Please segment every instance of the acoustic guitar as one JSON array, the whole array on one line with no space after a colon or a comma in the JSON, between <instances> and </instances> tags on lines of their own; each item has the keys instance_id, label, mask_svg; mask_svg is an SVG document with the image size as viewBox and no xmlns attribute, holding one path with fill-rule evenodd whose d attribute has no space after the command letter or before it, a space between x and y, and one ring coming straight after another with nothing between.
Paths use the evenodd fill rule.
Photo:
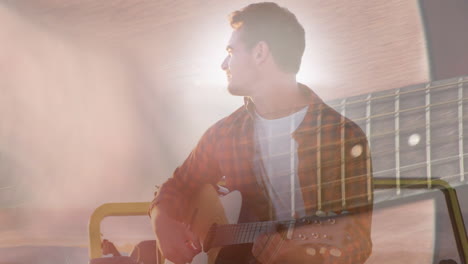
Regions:
<instances>
[{"instance_id":1,"label":"acoustic guitar","mask_svg":"<svg viewBox=\"0 0 468 264\"><path fill-rule=\"evenodd\" d=\"M253 243L259 235L275 232L280 232L285 240L295 240L295 244L299 248L303 248L304 254L314 255L319 254L313 246L318 244L332 248L331 254L336 257L340 257L342 253L339 249L344 247L352 238L346 231L348 221L343 217L350 214L346 212L341 214L325 213L287 221L273 221L242 223L237 223L241 209L242 199L240 192L236 191L231 192L224 196L220 196L218 191L211 185L204 185L196 197L191 201L190 208L185 217L187 224L190 224L192 230L200 239L202 243L203 252L199 254L193 259L192 264L214 264L221 248L226 246ZM307 234L300 232L300 226L309 225ZM164 263L168 264L173 263L165 259Z\"/></svg>"}]
</instances>

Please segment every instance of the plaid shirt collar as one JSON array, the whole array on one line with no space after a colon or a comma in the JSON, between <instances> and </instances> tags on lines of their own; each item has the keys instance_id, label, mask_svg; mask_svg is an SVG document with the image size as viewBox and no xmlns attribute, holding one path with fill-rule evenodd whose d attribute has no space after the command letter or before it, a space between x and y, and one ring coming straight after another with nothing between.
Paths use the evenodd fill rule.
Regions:
<instances>
[{"instance_id":1,"label":"plaid shirt collar","mask_svg":"<svg viewBox=\"0 0 468 264\"><path fill-rule=\"evenodd\" d=\"M317 117L321 107L324 103L311 89L302 83L298 83L299 88L303 94L303 96L307 97L308 101L308 109L303 121L293 134L293 138L299 137L303 135L316 127ZM254 121L255 117L255 105L250 97L244 97L244 106L249 116L250 120Z\"/></svg>"}]
</instances>

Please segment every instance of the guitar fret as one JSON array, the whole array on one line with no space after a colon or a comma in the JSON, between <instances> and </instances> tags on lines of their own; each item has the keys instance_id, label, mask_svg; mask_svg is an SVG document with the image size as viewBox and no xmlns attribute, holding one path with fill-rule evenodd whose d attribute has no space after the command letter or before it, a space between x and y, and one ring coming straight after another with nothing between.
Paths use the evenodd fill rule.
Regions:
<instances>
[{"instance_id":1,"label":"guitar fret","mask_svg":"<svg viewBox=\"0 0 468 264\"><path fill-rule=\"evenodd\" d=\"M265 225L262 221L259 225L259 232L256 234L259 235L264 232L265 232Z\"/></svg>"},{"instance_id":2,"label":"guitar fret","mask_svg":"<svg viewBox=\"0 0 468 264\"><path fill-rule=\"evenodd\" d=\"M252 241L252 230L254 226L253 223L249 223L246 227L246 234L244 239L244 243L248 243L248 242Z\"/></svg>"},{"instance_id":3,"label":"guitar fret","mask_svg":"<svg viewBox=\"0 0 468 264\"><path fill-rule=\"evenodd\" d=\"M463 90L464 86L462 82L463 78L459 78L458 91L458 122L459 150L459 161L460 181L463 182L464 180L464 160L463 158L464 154L463 125Z\"/></svg>"},{"instance_id":4,"label":"guitar fret","mask_svg":"<svg viewBox=\"0 0 468 264\"><path fill-rule=\"evenodd\" d=\"M259 223L258 229L259 227L258 232L258 234L256 235L258 235L264 232L263 229L263 223Z\"/></svg>"},{"instance_id":5,"label":"guitar fret","mask_svg":"<svg viewBox=\"0 0 468 264\"><path fill-rule=\"evenodd\" d=\"M236 228L235 232L236 236L235 235L236 239L235 240L236 244L239 244L241 242L241 238L242 232L241 233L242 225L237 225Z\"/></svg>"},{"instance_id":6,"label":"guitar fret","mask_svg":"<svg viewBox=\"0 0 468 264\"><path fill-rule=\"evenodd\" d=\"M241 224L239 232L240 234L239 238L239 242L241 245L244 241L245 233L245 225L246 224L242 225Z\"/></svg>"},{"instance_id":7,"label":"guitar fret","mask_svg":"<svg viewBox=\"0 0 468 264\"><path fill-rule=\"evenodd\" d=\"M430 146L431 140L431 127L430 123L431 121L430 108L431 100L430 87L430 83L428 83L426 87L425 100L425 110L426 116L425 114L426 128L426 174L428 182L428 189L430 189L432 184L431 183L431 177L432 179L431 171L432 173L431 166L431 144Z\"/></svg>"},{"instance_id":8,"label":"guitar fret","mask_svg":"<svg viewBox=\"0 0 468 264\"><path fill-rule=\"evenodd\" d=\"M294 226L294 222L290 222L288 226L286 237L287 239L291 240L293 236Z\"/></svg>"},{"instance_id":9,"label":"guitar fret","mask_svg":"<svg viewBox=\"0 0 468 264\"><path fill-rule=\"evenodd\" d=\"M368 202L372 202L372 178L371 173L372 175L371 169L372 167L370 154L371 142L371 124L370 120L371 112L371 99L372 95L370 94L369 94L366 99L367 100L366 105L366 136L367 134L368 143L366 151L366 157L367 179L367 192Z\"/></svg>"},{"instance_id":10,"label":"guitar fret","mask_svg":"<svg viewBox=\"0 0 468 264\"><path fill-rule=\"evenodd\" d=\"M241 226L240 232L241 234L240 239L240 243L244 243L246 235L246 228L247 224L245 224Z\"/></svg>"},{"instance_id":11,"label":"guitar fret","mask_svg":"<svg viewBox=\"0 0 468 264\"><path fill-rule=\"evenodd\" d=\"M408 169L421 168L427 168L427 162L420 162L422 163L417 163L400 167L400 170ZM451 156L453 157L447 157L438 159L434 159L430 162L433 164L438 164L455 160L457 160L461 157L455 156ZM383 170L377 171L373 173L374 177L383 176L381 177L386 177L389 173L393 173L397 169L389 169L387 170ZM468 158L468 153L463 154L463 158Z\"/></svg>"},{"instance_id":12,"label":"guitar fret","mask_svg":"<svg viewBox=\"0 0 468 264\"><path fill-rule=\"evenodd\" d=\"M254 230L252 238L252 242L253 241L256 239L257 235L259 232L258 227L258 223L255 223L254 226L253 230Z\"/></svg>"},{"instance_id":13,"label":"guitar fret","mask_svg":"<svg viewBox=\"0 0 468 264\"><path fill-rule=\"evenodd\" d=\"M445 83L438 85L434 85L430 86L430 84L426 85L425 88L408 91L404 92L400 92L400 96L406 95L427 90L427 89L434 90L443 88L444 89L450 89L451 84L452 85L456 85L468 83L468 79L464 80L462 76L459 80L461 79L462 81L451 82L449 83ZM368 102L366 101L370 100L366 98L367 99L354 101L346 104L349 105ZM372 100L384 99L385 98L393 96L394 95L388 94L390 95L377 96L372 98ZM338 106L334 104L330 104L333 108L337 107Z\"/></svg>"},{"instance_id":14,"label":"guitar fret","mask_svg":"<svg viewBox=\"0 0 468 264\"><path fill-rule=\"evenodd\" d=\"M232 227L233 231L231 230L233 233L234 234L233 239L233 244L237 244L239 240L240 232L238 231L239 225L235 225Z\"/></svg>"},{"instance_id":15,"label":"guitar fret","mask_svg":"<svg viewBox=\"0 0 468 264\"><path fill-rule=\"evenodd\" d=\"M347 206L346 203L346 186L345 182L346 178L346 174L345 151L345 126L346 118L345 120L346 110L346 99L343 99L342 104L342 108L341 115L342 113L341 124L341 188L342 206L342 210L345 210Z\"/></svg>"},{"instance_id":16,"label":"guitar fret","mask_svg":"<svg viewBox=\"0 0 468 264\"><path fill-rule=\"evenodd\" d=\"M436 103L419 107L415 107L402 110L398 110L399 114L409 112L420 109L425 109L428 107L434 107L446 105L450 103L460 103L460 99L453 99L455 100L451 100L444 102L440 103ZM391 116L397 114L397 111L391 111L393 112L388 112L380 114L375 114L368 117L361 118L357 118L351 119L355 122L364 121L362 120L371 119L377 119L382 117ZM463 98L462 101L468 101L468 98ZM401 93L400 96L401 98Z\"/></svg>"},{"instance_id":17,"label":"guitar fret","mask_svg":"<svg viewBox=\"0 0 468 264\"><path fill-rule=\"evenodd\" d=\"M256 223L252 223L254 224L251 224L250 229L250 236L248 240L250 241L248 242L253 241L254 241L256 236Z\"/></svg>"},{"instance_id":18,"label":"guitar fret","mask_svg":"<svg viewBox=\"0 0 468 264\"><path fill-rule=\"evenodd\" d=\"M289 195L291 202L290 200L291 206L291 210L290 212L292 217L296 212L296 194L295 190L296 170L296 160L295 155L291 154L290 155L290 173L289 177L290 181L290 195ZM291 137L290 152L291 153L295 153L295 143L294 145L293 140ZM294 119L291 119L291 133L292 133L294 126Z\"/></svg>"},{"instance_id":19,"label":"guitar fret","mask_svg":"<svg viewBox=\"0 0 468 264\"><path fill-rule=\"evenodd\" d=\"M319 109L317 119L317 154L316 152L317 160L317 210L322 210L322 200L321 202L322 194L322 188L321 183L322 185L321 178L321 148L321 135L322 131L321 127L322 109L322 105L319 105Z\"/></svg>"},{"instance_id":20,"label":"guitar fret","mask_svg":"<svg viewBox=\"0 0 468 264\"><path fill-rule=\"evenodd\" d=\"M400 98L400 94L399 96L400 89L395 90L395 112L394 116L395 120L395 156L396 176L395 174L396 180L396 194L399 195L401 191L400 184L400 176L401 178L400 171L400 151L399 153L400 145L400 139L399 124Z\"/></svg>"}]
</instances>

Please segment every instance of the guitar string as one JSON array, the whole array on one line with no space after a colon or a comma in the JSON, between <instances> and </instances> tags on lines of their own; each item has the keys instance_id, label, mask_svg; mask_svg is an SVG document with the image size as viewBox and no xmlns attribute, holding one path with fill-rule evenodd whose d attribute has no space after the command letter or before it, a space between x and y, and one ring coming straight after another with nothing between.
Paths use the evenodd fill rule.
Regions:
<instances>
[{"instance_id":1,"label":"guitar string","mask_svg":"<svg viewBox=\"0 0 468 264\"><path fill-rule=\"evenodd\" d=\"M426 86L431 83L420 84L425 87L420 89L415 90L407 91L400 92L400 95L410 95L426 91L437 90L437 92L446 89L452 89L456 90L461 88L459 86L468 83L468 80L458 81L458 82L439 85L433 86ZM368 97L368 96L364 99L353 101L353 97L347 98L346 103L340 103L336 104L330 103L325 102L320 104L325 104L330 106L334 108L341 108L352 105L371 102L389 98L394 98L396 94L392 93L387 94L379 96L372 96ZM313 109L308 109L307 113L311 113L315 114L321 110L311 108ZM396 88L402 90L408 87L404 87L402 88ZM375 93L370 93L366 95L375 95ZM272 111L268 113L273 113ZM466 88L468 87L461 87ZM362 95L358 96L361 97ZM468 78L468 76L465 77Z\"/></svg>"},{"instance_id":2,"label":"guitar string","mask_svg":"<svg viewBox=\"0 0 468 264\"><path fill-rule=\"evenodd\" d=\"M402 172L402 179L409 178L404 176L405 170L413 169L426 168L426 162L424 161L408 166L401 166L400 169ZM368 179L369 175L366 173L358 175L348 178L344 181L349 184L354 181L363 181ZM338 180L334 180L325 182L321 184L322 188L324 189L337 186L337 184L344 182L340 179ZM443 158L432 161L436 163L446 161L457 161L460 155L454 155L456 156ZM394 168L392 169L384 170L373 173L373 177L371 178L377 179L382 178L374 176L377 174L388 174L397 169ZM309 185L294 189L297 191L303 191L316 188L317 184L309 184ZM452 178L460 174L458 173L450 176L434 177L432 178L439 179L443 180ZM425 180L424 175L420 175L421 180ZM468 157L468 153L463 155L463 158ZM414 179L415 177L411 175L410 179Z\"/></svg>"},{"instance_id":3,"label":"guitar string","mask_svg":"<svg viewBox=\"0 0 468 264\"><path fill-rule=\"evenodd\" d=\"M445 105L449 103L459 103L468 102L468 97L464 97L466 98L460 99L452 100L439 103L431 104L426 105L398 111L394 111L376 115L371 116L362 118L355 118L351 120L347 120L343 125L342 122L340 122L332 123L324 125L320 128L325 129L331 127L337 127L341 126L346 125L346 123L359 123L359 121L365 121L370 120L375 118L379 118L388 116L388 118L392 118L395 114L409 112L417 110L427 110L428 107L438 106ZM318 128L309 128L302 131L305 132L312 131L312 132L316 130ZM462 119L466 121L466 118ZM457 106L459 105L455 105L453 106ZM452 110L456 110L458 109L454 109ZM409 130L411 129L406 129ZM371 135L374 136L376 135Z\"/></svg>"},{"instance_id":4,"label":"guitar string","mask_svg":"<svg viewBox=\"0 0 468 264\"><path fill-rule=\"evenodd\" d=\"M310 166L305 169L310 170L312 170L310 171L320 168L326 168L331 169L341 167L341 164L336 166L332 166L338 163L337 161L333 161L335 162L330 162L324 163L320 166ZM426 166L426 161L424 161L420 162L414 163L410 165L400 166L400 168L405 169L410 169L419 168L419 164L420 165ZM436 163L444 161L451 161L452 158L457 158L457 160L460 156L458 153L457 153L452 156L439 159L433 159L429 162ZM394 168L390 169L383 170L377 171L375 171L372 173L374 176L380 174L387 173L392 171L396 169ZM373 152L371 156L378 156L375 154L393 154L396 152L392 150L393 151L387 151ZM363 162L360 160L354 160L346 163L346 164L351 166ZM285 175L281 175L278 177L284 177L290 175L288 174L283 174ZM461 157L466 157L468 154L466 153L461 156ZM435 144L435 145L442 144L444 143L442 142ZM424 148L420 149L424 151ZM430 145L434 145L434 144L428 144ZM356 175L355 177L352 178L356 178Z\"/></svg>"},{"instance_id":5,"label":"guitar string","mask_svg":"<svg viewBox=\"0 0 468 264\"><path fill-rule=\"evenodd\" d=\"M326 219L328 217L316 216L307 216L299 219L295 219L276 221L268 221L249 223L230 224L220 225L216 226L216 232L221 232L227 229L231 229L230 233L231 232L243 232L249 230L256 229L256 234L265 232L274 224L278 224L279 223L285 226L289 224L300 223L302 219L316 219L314 218L322 219ZM251 242L255 237L247 237L243 239L237 239L236 242ZM404 186L408 187L415 186L419 186L422 184L410 184ZM353 197L357 199L365 195L356 195L357 196ZM339 217L340 215L330 216L328 218ZM341 199L329 201L332 202L337 202L341 200ZM213 231L210 229L209 234ZM267 230L262 230L266 228ZM365 205L367 204L362 204Z\"/></svg>"},{"instance_id":6,"label":"guitar string","mask_svg":"<svg viewBox=\"0 0 468 264\"><path fill-rule=\"evenodd\" d=\"M409 134L408 132L414 132L414 130L425 129L427 125L421 125L408 129L404 129L394 130L390 132L377 134L370 136L371 140L375 140L377 138L384 138L380 140L384 140L386 136L392 136L397 133L404 134L402 133ZM450 141L450 140L454 141L459 139L457 134L450 136L446 136L440 139L434 139L430 141L438 143L432 145L443 144L447 142L438 142L436 141ZM394 154L396 151L393 150L396 147L391 147L392 150L378 150L372 151L372 156L375 156L389 154ZM345 141L345 143L331 143L322 145L322 149L339 145L342 145L351 142L356 142L360 139L350 139ZM433 122L432 125L446 125L446 123L461 120L457 117L446 119L442 121L437 122ZM306 148L302 151L317 151L318 148L314 146ZM389 137L388 143L394 143L394 138ZM272 156L275 157L288 154L287 152L282 153ZM468 120L468 117L464 117L463 120L464 121ZM468 138L468 134L462 138ZM327 163L324 163L324 164L326 168Z\"/></svg>"},{"instance_id":7,"label":"guitar string","mask_svg":"<svg viewBox=\"0 0 468 264\"><path fill-rule=\"evenodd\" d=\"M215 229L210 229L207 234L207 237L214 236L215 237L211 243L212 247L217 247L235 244L252 243L259 234L276 231L275 227L279 225L283 226L287 226L301 224L307 224L314 223L313 220L325 221L328 219L338 218L347 215L336 215L327 217L319 216L306 216L299 219L295 219L275 221L269 221L245 223L217 225ZM225 234L228 236L223 236L220 234ZM302 221L306 219L309 221Z\"/></svg>"},{"instance_id":8,"label":"guitar string","mask_svg":"<svg viewBox=\"0 0 468 264\"><path fill-rule=\"evenodd\" d=\"M359 139L365 139L363 138L369 139L369 138L373 139L388 136L393 136L396 132L401 134L410 132L414 132L415 130L424 129L426 128L426 124L416 126L410 126L410 128L394 130L387 132L369 135L366 137L361 137L348 139L343 142L345 143L339 142L330 143L322 145L322 148L332 147L338 145L347 144L347 143L359 141ZM431 126L445 125L449 122L458 121L467 121L468 117L458 118L460 117L454 117L452 118L445 118L440 121L435 121L431 122ZM308 148L304 149L305 151L312 150L316 150L318 147L313 146ZM341 126L347 126L344 124L336 123L332 125L337 127ZM281 153L276 155L283 155L287 153ZM321 127L332 126L330 125L325 125ZM468 101L468 97L467 99L466 101ZM392 140L393 143L393 137Z\"/></svg>"},{"instance_id":9,"label":"guitar string","mask_svg":"<svg viewBox=\"0 0 468 264\"><path fill-rule=\"evenodd\" d=\"M462 103L468 101L468 97L466 97L459 99L455 99L442 102L428 104L410 108L406 108L402 110L395 111L383 113L376 114L369 116L368 116L361 118L353 118L352 121L355 122L364 121L388 116L391 117L392 115L404 113L413 111L418 110L425 110L429 107L436 107L446 105L452 103ZM336 123L332 125L337 125L337 123Z\"/></svg>"},{"instance_id":10,"label":"guitar string","mask_svg":"<svg viewBox=\"0 0 468 264\"><path fill-rule=\"evenodd\" d=\"M280 224L284 226L287 226L291 224L300 223L302 219L316 219L314 218L322 219L326 219L328 217L316 216L307 216L299 219L295 219L276 221L269 221L249 223L229 224L216 226L216 232L222 232L228 229L232 233L233 233L239 238L239 233L246 233L246 231L249 231L249 234L255 234L252 236L247 236L244 234L243 239L236 239L233 241L236 243L245 243L252 242L256 238L254 236L269 230L275 224ZM420 186L420 184L410 184L404 186L408 187L415 186ZM330 200L331 203L335 203L341 201L341 199ZM366 195L357 195L354 197L352 197L357 199ZM329 216L328 218L340 217L340 214L335 216ZM218 239L218 243L221 243ZM367 205L366 203L362 205ZM212 231L211 229L209 233ZM251 231L254 230L254 232Z\"/></svg>"},{"instance_id":11,"label":"guitar string","mask_svg":"<svg viewBox=\"0 0 468 264\"><path fill-rule=\"evenodd\" d=\"M429 85L432 83L423 83L417 86L421 86L423 88L413 90L400 92L400 95L410 95L422 92L429 90L429 91L436 90L439 92L446 89L460 89L459 85L463 85L468 83L468 79L460 81L458 77L459 81L455 82L447 83L436 85ZM394 94L390 93L389 94L378 96L374 96L370 98L361 99L361 100L352 101L353 97L348 98L348 102L344 105L347 106L357 104L370 102L389 98L394 97ZM334 107L343 106L342 103L336 104L330 103L330 106ZM415 86L405 86L407 87L397 88L398 89L405 89L410 88ZM368 93L371 94L375 94L380 92ZM466 75L465 78L468 78ZM391 90L386 90L389 91Z\"/></svg>"},{"instance_id":12,"label":"guitar string","mask_svg":"<svg viewBox=\"0 0 468 264\"><path fill-rule=\"evenodd\" d=\"M468 80L463 80L463 81L433 86L427 86L427 84L431 84L427 82L425 87L420 89L410 91L406 91L400 92L400 95L409 95L418 93L429 90L429 91L434 90L439 90L437 91L444 90L440 88L448 89L452 89L456 90L460 89L459 84L463 85L468 83ZM336 104L320 103L325 104L330 106L334 108L341 108L352 105L376 101L388 98L394 98L396 94L392 93L388 93L390 94L380 96L376 96L366 97L365 99L354 101L352 101L352 97L347 99L345 104L340 103ZM307 110L307 113L317 114L321 110L312 108ZM370 93L367 95L373 95L376 93ZM424 105L424 107L431 106L433 105ZM405 87L397 89L405 89ZM467 100L467 97L462 98ZM462 88L467 88L466 86ZM365 118L360 120L365 120ZM420 85L423 86L423 84Z\"/></svg>"},{"instance_id":13,"label":"guitar string","mask_svg":"<svg viewBox=\"0 0 468 264\"><path fill-rule=\"evenodd\" d=\"M405 170L422 168L426 168L426 162L424 161L408 166L401 166L401 170L404 175ZM357 175L346 179L345 181L348 183L355 181L360 181L367 180L369 176L366 172L363 174ZM342 179L337 179L339 180L335 180L322 183L321 185L324 189L337 186L338 183L342 183ZM432 161L433 163L437 163L445 161L456 161L459 157L458 153L456 156L437 159ZM294 189L297 191L308 191L309 188L311 192L315 187L316 189L317 184L309 184L309 185L301 187ZM397 169L390 169L386 170L380 171L373 173L373 179L380 179L374 175L378 174L387 174ZM453 174L455 175L436 178L443 180L453 177L460 174ZM468 152L462 156L463 158L468 157ZM421 181L426 178L421 174ZM407 178L403 176L402 179ZM412 176L411 179L415 179Z\"/></svg>"}]
</instances>

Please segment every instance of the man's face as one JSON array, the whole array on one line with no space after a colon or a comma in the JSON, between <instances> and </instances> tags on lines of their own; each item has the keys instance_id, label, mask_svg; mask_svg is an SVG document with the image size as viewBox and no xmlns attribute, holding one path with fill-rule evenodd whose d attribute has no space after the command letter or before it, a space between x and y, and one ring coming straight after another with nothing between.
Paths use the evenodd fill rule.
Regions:
<instances>
[{"instance_id":1,"label":"man's face","mask_svg":"<svg viewBox=\"0 0 468 264\"><path fill-rule=\"evenodd\" d=\"M247 48L244 42L241 38L242 30L238 29L239 30L234 30L232 34L226 49L228 53L221 66L222 70L226 72L228 80L228 90L232 95L247 96L252 95L253 87L255 81L256 69L251 50Z\"/></svg>"}]
</instances>

